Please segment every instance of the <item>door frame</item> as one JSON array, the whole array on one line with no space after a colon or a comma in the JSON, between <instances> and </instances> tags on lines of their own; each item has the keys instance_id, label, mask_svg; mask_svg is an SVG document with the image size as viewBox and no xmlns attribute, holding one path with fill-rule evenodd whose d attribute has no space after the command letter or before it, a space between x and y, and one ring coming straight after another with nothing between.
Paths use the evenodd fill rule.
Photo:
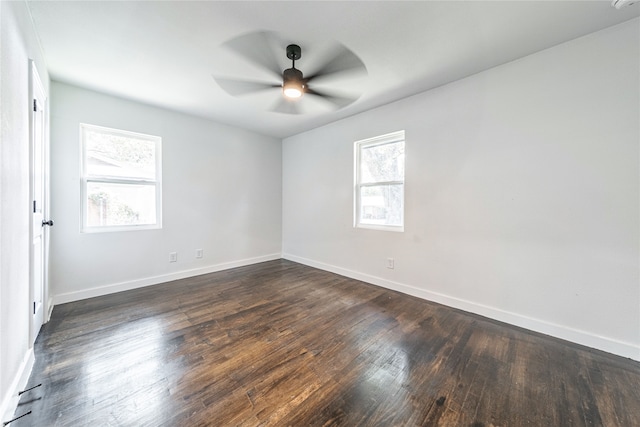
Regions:
<instances>
[{"instance_id":1,"label":"door frame","mask_svg":"<svg viewBox=\"0 0 640 427\"><path fill-rule=\"evenodd\" d=\"M42 285L42 324L35 325L34 307L36 288L35 268L34 264L36 259L33 246L34 234L34 213L33 204L35 199L34 186L34 152L36 131L35 130L35 101L38 91L43 98L42 105L37 105L42 108L42 145L41 149L42 165L43 192L41 206L43 219L48 219L50 210L49 189L49 115L48 96L34 61L29 60L29 170L30 175L29 184L29 216L30 220L29 239L29 315L30 333L29 346L33 346L39 330L42 325L47 322L50 316L50 311L48 278L49 231L49 227L42 227L42 253L41 257Z\"/></svg>"}]
</instances>

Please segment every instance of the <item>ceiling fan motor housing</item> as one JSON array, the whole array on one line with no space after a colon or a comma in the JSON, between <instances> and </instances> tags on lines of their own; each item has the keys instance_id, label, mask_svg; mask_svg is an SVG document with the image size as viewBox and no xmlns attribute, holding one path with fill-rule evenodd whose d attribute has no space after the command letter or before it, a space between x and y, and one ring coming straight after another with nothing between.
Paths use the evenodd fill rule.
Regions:
<instances>
[{"instance_id":1,"label":"ceiling fan motor housing","mask_svg":"<svg viewBox=\"0 0 640 427\"><path fill-rule=\"evenodd\" d=\"M301 71L295 68L289 68L283 71L283 79L284 83L286 83L290 81L294 81L298 82L303 83L303 75Z\"/></svg>"}]
</instances>

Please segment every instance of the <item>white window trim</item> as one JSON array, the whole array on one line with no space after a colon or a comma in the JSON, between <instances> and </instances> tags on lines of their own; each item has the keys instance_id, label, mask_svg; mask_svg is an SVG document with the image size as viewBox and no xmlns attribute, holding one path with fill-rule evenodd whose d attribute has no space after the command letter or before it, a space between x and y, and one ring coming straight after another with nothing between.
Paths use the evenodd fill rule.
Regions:
<instances>
[{"instance_id":1,"label":"white window trim","mask_svg":"<svg viewBox=\"0 0 640 427\"><path fill-rule=\"evenodd\" d=\"M80 210L80 233L94 233L162 229L162 155L161 151L162 145L162 138L157 136L81 123L80 126L80 193L81 197ZM103 176L95 176L87 177L86 168L87 159L86 158L85 141L84 134L85 130L92 130L104 133L108 133L120 136L130 136L137 139L142 139L155 143L156 176L156 180L140 179L131 179L119 177ZM89 182L97 182L123 184L154 185L156 194L156 224L130 225L106 226L87 226L87 214L88 210L87 201L87 187Z\"/></svg>"},{"instance_id":2,"label":"white window trim","mask_svg":"<svg viewBox=\"0 0 640 427\"><path fill-rule=\"evenodd\" d=\"M360 154L362 146L368 146L368 147L393 143L403 141L405 142L405 153L406 151L405 131L401 130L387 134L374 137L362 140L356 141L354 145L354 222L353 224L354 228L360 228L398 232L404 232L405 217L404 212L405 180L399 181L381 181L373 183L362 184L360 174ZM360 191L362 187L385 185L398 185L402 183L403 199L403 216L402 225L394 225L368 224L360 222Z\"/></svg>"}]
</instances>

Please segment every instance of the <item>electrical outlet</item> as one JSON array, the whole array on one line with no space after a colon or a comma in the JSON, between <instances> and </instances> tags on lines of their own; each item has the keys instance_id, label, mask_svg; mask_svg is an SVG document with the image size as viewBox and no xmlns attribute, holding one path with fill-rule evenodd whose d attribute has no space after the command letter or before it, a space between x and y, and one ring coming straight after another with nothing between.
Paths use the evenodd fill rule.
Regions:
<instances>
[{"instance_id":1,"label":"electrical outlet","mask_svg":"<svg viewBox=\"0 0 640 427\"><path fill-rule=\"evenodd\" d=\"M177 262L177 252L171 252L169 255L169 262Z\"/></svg>"},{"instance_id":2,"label":"electrical outlet","mask_svg":"<svg viewBox=\"0 0 640 427\"><path fill-rule=\"evenodd\" d=\"M195 257L198 258L203 258L203 249L196 249L196 253Z\"/></svg>"},{"instance_id":3,"label":"electrical outlet","mask_svg":"<svg viewBox=\"0 0 640 427\"><path fill-rule=\"evenodd\" d=\"M394 269L394 259L392 258L387 258L387 263L386 265L388 269Z\"/></svg>"}]
</instances>

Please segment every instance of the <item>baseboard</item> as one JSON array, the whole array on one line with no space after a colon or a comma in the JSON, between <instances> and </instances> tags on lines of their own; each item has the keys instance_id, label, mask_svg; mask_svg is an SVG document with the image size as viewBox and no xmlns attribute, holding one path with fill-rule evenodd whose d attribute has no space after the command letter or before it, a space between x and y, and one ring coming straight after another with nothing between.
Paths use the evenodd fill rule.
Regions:
<instances>
[{"instance_id":1,"label":"baseboard","mask_svg":"<svg viewBox=\"0 0 640 427\"><path fill-rule=\"evenodd\" d=\"M18 392L25 389L35 361L33 348L30 348L26 353L14 377L11 382L10 386L6 395L2 397L2 402L0 408L0 413L2 416L2 422L5 422L13 418L19 401Z\"/></svg>"},{"instance_id":2,"label":"baseboard","mask_svg":"<svg viewBox=\"0 0 640 427\"><path fill-rule=\"evenodd\" d=\"M47 306L47 311L45 321L46 324L51 318L51 315L55 304L53 298L49 298Z\"/></svg>"},{"instance_id":3,"label":"baseboard","mask_svg":"<svg viewBox=\"0 0 640 427\"><path fill-rule=\"evenodd\" d=\"M538 319L480 304L470 301L396 282L359 272L290 254L283 253L282 258L299 263L379 286L469 312L530 330L617 355L635 360L640 361L640 345L620 341Z\"/></svg>"},{"instance_id":4,"label":"baseboard","mask_svg":"<svg viewBox=\"0 0 640 427\"><path fill-rule=\"evenodd\" d=\"M128 281L73 292L58 294L53 296L53 304L51 304L51 308L56 305L95 297L163 283L170 281L201 275L262 262L280 259L282 254L277 253L257 257L222 263L200 268L179 271L161 275Z\"/></svg>"}]
</instances>

